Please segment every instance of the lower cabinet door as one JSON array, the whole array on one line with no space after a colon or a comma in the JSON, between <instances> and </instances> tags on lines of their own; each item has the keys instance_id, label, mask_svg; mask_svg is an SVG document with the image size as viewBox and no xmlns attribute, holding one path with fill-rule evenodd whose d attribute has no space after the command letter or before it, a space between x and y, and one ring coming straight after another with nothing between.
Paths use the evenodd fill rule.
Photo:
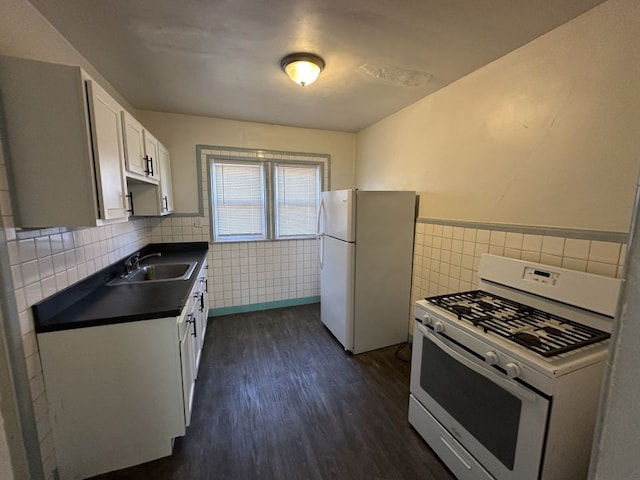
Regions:
<instances>
[{"instance_id":1,"label":"lower cabinet door","mask_svg":"<svg viewBox=\"0 0 640 480\"><path fill-rule=\"evenodd\" d=\"M187 315L187 326L180 341L180 350L182 370L183 391L184 399L184 407L185 425L189 427L195 386L195 359L194 338L193 334L194 330L194 324L193 313Z\"/></svg>"}]
</instances>

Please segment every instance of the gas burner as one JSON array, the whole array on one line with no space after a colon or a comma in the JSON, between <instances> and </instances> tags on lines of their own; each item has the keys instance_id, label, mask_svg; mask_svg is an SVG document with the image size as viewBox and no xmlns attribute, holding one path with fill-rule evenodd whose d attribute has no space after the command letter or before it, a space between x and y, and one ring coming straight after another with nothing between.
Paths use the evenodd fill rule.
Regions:
<instances>
[{"instance_id":1,"label":"gas burner","mask_svg":"<svg viewBox=\"0 0 640 480\"><path fill-rule=\"evenodd\" d=\"M489 310L493 309L498 308L497 306L492 303L482 300L481 300L476 303L476 304L480 309L485 310Z\"/></svg>"},{"instance_id":2,"label":"gas burner","mask_svg":"<svg viewBox=\"0 0 640 480\"><path fill-rule=\"evenodd\" d=\"M563 334L563 331L555 327L551 326L546 326L542 327L543 332L544 331L548 334L558 336Z\"/></svg>"},{"instance_id":3,"label":"gas burner","mask_svg":"<svg viewBox=\"0 0 640 480\"><path fill-rule=\"evenodd\" d=\"M458 304L456 305L452 305L450 308L451 311L457 315L460 320L464 315L468 315L472 313L472 308L466 305Z\"/></svg>"},{"instance_id":4,"label":"gas burner","mask_svg":"<svg viewBox=\"0 0 640 480\"><path fill-rule=\"evenodd\" d=\"M518 343L527 347L540 347L542 343L539 337L530 333L524 332L517 332L510 337Z\"/></svg>"},{"instance_id":5,"label":"gas burner","mask_svg":"<svg viewBox=\"0 0 640 480\"><path fill-rule=\"evenodd\" d=\"M459 321L467 322L487 333L499 335L516 343L545 357L550 357L608 339L611 336L607 333L496 295L478 290L425 298L426 300L454 314Z\"/></svg>"}]
</instances>

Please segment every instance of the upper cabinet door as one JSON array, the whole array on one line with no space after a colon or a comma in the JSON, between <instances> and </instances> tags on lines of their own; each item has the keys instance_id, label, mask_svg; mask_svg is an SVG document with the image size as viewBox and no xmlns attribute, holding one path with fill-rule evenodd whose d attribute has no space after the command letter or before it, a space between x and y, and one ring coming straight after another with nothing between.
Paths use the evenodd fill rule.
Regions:
<instances>
[{"instance_id":1,"label":"upper cabinet door","mask_svg":"<svg viewBox=\"0 0 640 480\"><path fill-rule=\"evenodd\" d=\"M171 168L169 152L162 144L158 143L160 175L161 210L162 214L168 214L174 212L173 192L172 185Z\"/></svg>"},{"instance_id":2,"label":"upper cabinet door","mask_svg":"<svg viewBox=\"0 0 640 480\"><path fill-rule=\"evenodd\" d=\"M99 86L91 80L86 81L88 93L95 169L99 208L101 212L101 218L105 220L128 218L126 195L126 184L124 174L124 150L122 138L121 111L120 105Z\"/></svg>"},{"instance_id":3,"label":"upper cabinet door","mask_svg":"<svg viewBox=\"0 0 640 480\"><path fill-rule=\"evenodd\" d=\"M126 176L138 181L155 184L157 185L159 176L157 172L157 142L132 115L125 111L122 111L122 121L125 150L125 154Z\"/></svg>"},{"instance_id":4,"label":"upper cabinet door","mask_svg":"<svg viewBox=\"0 0 640 480\"><path fill-rule=\"evenodd\" d=\"M144 135L145 160L147 164L147 176L155 180L160 179L159 166L159 143L157 139L146 130L144 130Z\"/></svg>"},{"instance_id":5,"label":"upper cabinet door","mask_svg":"<svg viewBox=\"0 0 640 480\"><path fill-rule=\"evenodd\" d=\"M143 126L130 114L126 111L122 111L122 118L124 137L126 167L127 171L140 175L145 176L147 172L147 166L144 157L144 147Z\"/></svg>"}]
</instances>

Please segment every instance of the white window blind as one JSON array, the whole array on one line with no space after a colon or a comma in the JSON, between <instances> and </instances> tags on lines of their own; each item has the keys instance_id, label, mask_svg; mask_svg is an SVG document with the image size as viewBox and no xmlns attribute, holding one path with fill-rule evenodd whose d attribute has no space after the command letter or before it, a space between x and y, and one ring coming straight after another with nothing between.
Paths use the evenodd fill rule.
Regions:
<instances>
[{"instance_id":1,"label":"white window blind","mask_svg":"<svg viewBox=\"0 0 640 480\"><path fill-rule=\"evenodd\" d=\"M259 164L222 162L216 162L214 172L214 204L216 212L215 230L217 239L259 239L265 239L266 235L264 178L263 165Z\"/></svg>"},{"instance_id":2,"label":"white window blind","mask_svg":"<svg viewBox=\"0 0 640 480\"><path fill-rule=\"evenodd\" d=\"M276 238L312 235L316 233L316 218L319 200L320 188L320 168L316 165L305 166L299 165L275 164L275 210Z\"/></svg>"},{"instance_id":3,"label":"white window blind","mask_svg":"<svg viewBox=\"0 0 640 480\"><path fill-rule=\"evenodd\" d=\"M319 160L292 153L247 150L243 150L242 158L228 158L239 156L236 149L217 153L225 157L208 156L211 223L213 242L227 242L307 238L315 236L318 207L328 168L327 161L318 155ZM283 155L287 158L265 158L267 154L272 157Z\"/></svg>"}]
</instances>

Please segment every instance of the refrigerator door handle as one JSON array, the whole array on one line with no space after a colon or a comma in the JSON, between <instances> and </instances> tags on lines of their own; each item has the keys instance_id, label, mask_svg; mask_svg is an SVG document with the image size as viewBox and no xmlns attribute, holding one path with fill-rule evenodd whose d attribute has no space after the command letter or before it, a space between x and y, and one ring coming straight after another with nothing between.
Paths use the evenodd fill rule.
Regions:
<instances>
[{"instance_id":1,"label":"refrigerator door handle","mask_svg":"<svg viewBox=\"0 0 640 480\"><path fill-rule=\"evenodd\" d=\"M320 236L322 232L321 231L320 229L322 216L324 208L324 200L321 200L317 216L317 229L316 227L317 232L317 236Z\"/></svg>"},{"instance_id":2,"label":"refrigerator door handle","mask_svg":"<svg viewBox=\"0 0 640 480\"><path fill-rule=\"evenodd\" d=\"M321 221L324 209L324 202L322 199L318 210L317 221L317 229L318 251L318 263L321 270L323 266L324 254L324 237L321 232L320 225L321 227Z\"/></svg>"}]
</instances>

